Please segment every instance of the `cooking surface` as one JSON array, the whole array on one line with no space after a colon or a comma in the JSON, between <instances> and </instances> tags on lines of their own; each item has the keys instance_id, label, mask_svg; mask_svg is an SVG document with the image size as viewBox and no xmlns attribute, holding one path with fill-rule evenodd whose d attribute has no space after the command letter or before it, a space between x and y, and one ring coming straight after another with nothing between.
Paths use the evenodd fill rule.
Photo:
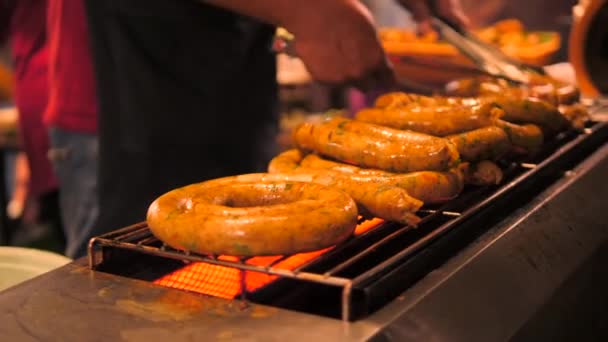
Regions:
<instances>
[{"instance_id":1,"label":"cooking surface","mask_svg":"<svg viewBox=\"0 0 608 342\"><path fill-rule=\"evenodd\" d=\"M583 134L567 133L548 142L543 150L528 158L505 165L503 186L475 187L468 189L457 198L441 206L420 214L423 218L416 229L394 223L366 225L365 221L357 229L354 237L317 257L303 265L299 261L291 267L283 263L300 260L300 255L266 258L255 258L229 261L224 257L207 256L172 250L153 237L144 222L106 234L93 240L90 250L90 263L94 269L113 274L155 282L169 273L180 280L177 287L215 296L219 293L232 294L222 298L232 299L240 294L255 303L351 321L360 319L381 308L431 271L440 266L476 238L533 198L608 139L608 127L605 123L592 124ZM278 276L284 278L272 284L264 285ZM196 262L185 268L181 260ZM98 249L104 253L91 253ZM246 287L247 293L240 293Z\"/></svg>"},{"instance_id":2,"label":"cooking surface","mask_svg":"<svg viewBox=\"0 0 608 342\"><path fill-rule=\"evenodd\" d=\"M40 340L59 339L63 341L127 340L258 340L262 341L361 340L423 340L427 341L456 340L501 340L514 336L532 338L551 337L551 333L566 336L577 328L580 337L605 323L608 300L608 274L598 271L597 264L606 264L608 257L608 213L606 206L608 187L605 177L608 172L608 146L604 146L565 177L500 223L439 269L435 270L395 300L370 316L353 323L258 305L243 306L240 301L229 301L161 287L145 282L89 270L84 259L0 293L0 335L13 340ZM604 309L592 312L592 319L582 316L592 304ZM571 324L555 325L561 321ZM582 318L573 322L572 317Z\"/></svg>"}]
</instances>

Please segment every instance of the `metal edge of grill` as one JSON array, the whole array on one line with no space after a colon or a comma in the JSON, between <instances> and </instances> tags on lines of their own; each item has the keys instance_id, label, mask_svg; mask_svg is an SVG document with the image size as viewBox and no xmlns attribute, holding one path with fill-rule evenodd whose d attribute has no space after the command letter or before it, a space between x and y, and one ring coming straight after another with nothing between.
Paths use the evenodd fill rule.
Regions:
<instances>
[{"instance_id":1,"label":"metal edge of grill","mask_svg":"<svg viewBox=\"0 0 608 342\"><path fill-rule=\"evenodd\" d=\"M248 264L246 259L235 261L223 260L215 256L209 256L176 250L163 244L160 248L152 245L159 242L151 233L145 221L95 237L89 241L88 252L89 267L94 270L98 264L103 261L104 253L97 253L98 249L105 247L125 249L161 257L190 262L202 262L214 265L229 267L240 270L241 283L244 284L246 271L257 272L280 277L333 286L342 288L341 309L341 318L345 321L351 321L351 304L353 287L378 279L399 267L409 257L423 250L483 209L492 205L510 193L535 179L557 172L582 149L590 149L608 139L608 122L595 122L581 134L566 132L549 144L538 154L549 153L537 163L522 161L509 163L504 174L511 174L511 181L498 187L480 187L467 194L470 198L479 200L461 211L456 210L464 200L457 198L435 209L425 208L421 211L423 218L418 229L424 229L425 224L439 217L447 218L447 221L430 231L423 237L387 259L353 278L337 276L339 272L371 253L378 247L413 229L409 226L399 226L386 221L376 228L346 241L314 259L292 270L275 267L277 263L290 257L286 255L263 266ZM316 273L305 270L312 264L331 258L365 239L368 234L374 234L378 229L387 230L386 235L327 271ZM246 300L246 287L242 286L241 299Z\"/></svg>"}]
</instances>

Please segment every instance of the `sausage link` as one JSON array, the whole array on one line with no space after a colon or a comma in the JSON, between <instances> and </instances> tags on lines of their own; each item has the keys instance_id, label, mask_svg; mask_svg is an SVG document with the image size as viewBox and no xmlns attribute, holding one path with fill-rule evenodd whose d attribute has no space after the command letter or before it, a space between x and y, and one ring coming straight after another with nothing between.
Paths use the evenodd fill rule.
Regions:
<instances>
[{"instance_id":1,"label":"sausage link","mask_svg":"<svg viewBox=\"0 0 608 342\"><path fill-rule=\"evenodd\" d=\"M461 168L454 168L448 171L443 172L431 171L422 171L402 174L373 169L367 169L328 160L314 154L309 154L302 160L301 165L308 168L330 170L340 172L347 176L357 176L366 181L381 184L385 186L396 186L406 190L409 195L421 200L426 204L441 203L454 198L462 192L464 185L464 176Z\"/></svg>"},{"instance_id":2,"label":"sausage link","mask_svg":"<svg viewBox=\"0 0 608 342\"><path fill-rule=\"evenodd\" d=\"M491 103L487 103L477 106L465 106L458 104L449 104L447 101L445 104L433 106L423 106L413 105L381 109L373 108L361 110L357 113L355 118L360 121L389 127L397 129L413 131L442 137L472 130L492 125L493 121L504 114L503 111Z\"/></svg>"},{"instance_id":3,"label":"sausage link","mask_svg":"<svg viewBox=\"0 0 608 342\"><path fill-rule=\"evenodd\" d=\"M537 126L533 124L519 125L501 120L496 120L496 126L504 130L508 136L513 146L523 149L525 152L532 153L538 150L543 145L544 137L542 130Z\"/></svg>"},{"instance_id":4,"label":"sausage link","mask_svg":"<svg viewBox=\"0 0 608 342\"><path fill-rule=\"evenodd\" d=\"M579 89L572 85L568 84L564 84L564 85L557 87L556 92L557 96L558 104L571 105L575 104L579 102L581 98L581 94Z\"/></svg>"},{"instance_id":5,"label":"sausage link","mask_svg":"<svg viewBox=\"0 0 608 342\"><path fill-rule=\"evenodd\" d=\"M467 97L491 97L500 96L515 99L535 98L549 103L556 106L562 104L574 104L580 100L580 91L577 87L564 83L543 75L530 74L530 83L525 86L513 86L506 81L498 78L482 77L462 79L450 82L446 87L446 92L452 96Z\"/></svg>"},{"instance_id":6,"label":"sausage link","mask_svg":"<svg viewBox=\"0 0 608 342\"><path fill-rule=\"evenodd\" d=\"M395 172L410 172L426 170L436 171L447 170L458 161L458 153L454 145L449 140L415 132L399 130L372 124L360 122L344 118L335 118L318 124L301 124L295 131L295 140L298 147L302 149L316 152L334 159L364 167L380 169Z\"/></svg>"},{"instance_id":7,"label":"sausage link","mask_svg":"<svg viewBox=\"0 0 608 342\"><path fill-rule=\"evenodd\" d=\"M486 159L494 160L499 158L511 149L511 144L507 135L503 129L493 126L491 126L447 137L453 144L457 146L458 151L463 161L474 162Z\"/></svg>"},{"instance_id":8,"label":"sausage link","mask_svg":"<svg viewBox=\"0 0 608 342\"><path fill-rule=\"evenodd\" d=\"M576 104L572 105L562 105L558 107L558 110L569 120L571 124L576 130L581 131L585 128L585 124L590 120L590 115L587 108L581 104Z\"/></svg>"},{"instance_id":9,"label":"sausage link","mask_svg":"<svg viewBox=\"0 0 608 342\"><path fill-rule=\"evenodd\" d=\"M549 102L554 105L567 104L574 104L580 100L580 92L578 88L570 84L564 83L545 75L530 74L530 83L528 87L528 96L540 99Z\"/></svg>"},{"instance_id":10,"label":"sausage link","mask_svg":"<svg viewBox=\"0 0 608 342\"><path fill-rule=\"evenodd\" d=\"M528 98L524 99L520 99L501 97L497 97L490 100L504 110L504 114L501 119L512 123L521 124L534 124L540 127L547 136L551 136L568 129L571 125L564 115L559 112L556 107L544 101Z\"/></svg>"},{"instance_id":11,"label":"sausage link","mask_svg":"<svg viewBox=\"0 0 608 342\"><path fill-rule=\"evenodd\" d=\"M326 159L316 154L308 154L301 160L300 165L304 167L316 169L325 169L337 171L347 174L370 175L384 176L385 175L392 175L393 173L386 171L375 169L361 168L356 166Z\"/></svg>"},{"instance_id":12,"label":"sausage link","mask_svg":"<svg viewBox=\"0 0 608 342\"><path fill-rule=\"evenodd\" d=\"M504 176L502 171L498 165L491 161L485 160L477 163L468 164L464 167L465 183L468 184L480 186L493 185L497 185L501 183Z\"/></svg>"},{"instance_id":13,"label":"sausage link","mask_svg":"<svg viewBox=\"0 0 608 342\"><path fill-rule=\"evenodd\" d=\"M375 101L374 106L381 109L387 108L400 107L411 103L415 103L419 101L423 96L408 93L400 92L389 92L378 97Z\"/></svg>"},{"instance_id":14,"label":"sausage link","mask_svg":"<svg viewBox=\"0 0 608 342\"><path fill-rule=\"evenodd\" d=\"M273 158L269 163L268 168L268 172L272 174L283 173L289 173L295 171L300 167L300 163L304 157L304 153L298 149L291 149L286 151L282 152Z\"/></svg>"},{"instance_id":15,"label":"sausage link","mask_svg":"<svg viewBox=\"0 0 608 342\"><path fill-rule=\"evenodd\" d=\"M351 196L357 204L361 214L370 215L387 220L414 225L418 223L420 219L415 214L424 203L420 200L412 197L402 188L362 176L344 174L334 170L328 170L316 169L300 166L303 155L299 150L290 150L277 155L269 164L268 172L279 174L287 180L307 181L333 187L343 191Z\"/></svg>"},{"instance_id":16,"label":"sausage link","mask_svg":"<svg viewBox=\"0 0 608 342\"><path fill-rule=\"evenodd\" d=\"M400 92L390 92L380 96L376 99L374 107L377 109L381 109L398 108L406 106L438 106L453 105L476 106L480 105L481 101L477 98L471 97L457 97L441 96L437 95L433 96L429 96Z\"/></svg>"}]
</instances>

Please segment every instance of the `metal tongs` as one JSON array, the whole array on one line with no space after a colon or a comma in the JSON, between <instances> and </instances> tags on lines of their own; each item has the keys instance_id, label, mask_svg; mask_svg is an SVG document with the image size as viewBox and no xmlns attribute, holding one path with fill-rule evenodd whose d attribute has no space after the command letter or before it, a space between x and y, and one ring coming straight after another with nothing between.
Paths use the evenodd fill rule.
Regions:
<instances>
[{"instance_id":1,"label":"metal tongs","mask_svg":"<svg viewBox=\"0 0 608 342\"><path fill-rule=\"evenodd\" d=\"M469 58L482 72L491 76L503 79L518 85L525 85L529 83L529 73L545 75L545 71L542 68L520 62L506 55L499 49L481 40L473 34L444 19L439 16L434 16L432 22L438 32L444 40L451 44L465 56Z\"/></svg>"}]
</instances>

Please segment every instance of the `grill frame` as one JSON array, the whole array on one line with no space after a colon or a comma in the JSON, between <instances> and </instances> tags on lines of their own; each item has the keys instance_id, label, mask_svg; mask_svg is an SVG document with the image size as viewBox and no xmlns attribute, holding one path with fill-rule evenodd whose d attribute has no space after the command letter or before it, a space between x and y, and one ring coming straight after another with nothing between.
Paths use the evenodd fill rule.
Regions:
<instances>
[{"instance_id":1,"label":"grill frame","mask_svg":"<svg viewBox=\"0 0 608 342\"><path fill-rule=\"evenodd\" d=\"M498 187L479 187L435 209L426 208L423 212L424 216L419 229L423 229L428 222L440 217L448 220L427 233L424 237L354 278L341 277L336 274L372 252L379 245L386 243L411 230L411 226L400 226L390 222L386 222L377 228L368 231L337 246L333 249L294 270L289 270L272 267L289 255L274 261L265 267L247 264L245 258L237 262L218 259L216 256L208 256L178 251L164 245L160 248L149 245L158 242L152 235L144 222L120 229L91 239L89 243L89 268L94 269L104 261L105 253L97 253L97 249L112 248L125 249L176 260L205 263L234 268L240 270L241 284L245 283L246 271L258 272L285 278L333 286L341 288L341 317L343 321L351 321L353 317L352 306L354 288L365 288L366 284L381 280L391 272L407 267L407 261L444 236L454 232L456 227L461 227L478 213L514 196L518 196L539 179L560 177L568 172L568 167L574 164L608 139L608 123L594 123L581 134L566 132L547 144L533 161L525 160L509 163L504 174L510 181ZM365 244L367 234L377 234L378 229L389 229L387 235L328 271L320 273L305 271L310 265L329 259L359 243ZM472 199L474 203L461 212L455 209ZM240 296L243 301L247 299L246 286L241 286L242 292Z\"/></svg>"}]
</instances>

